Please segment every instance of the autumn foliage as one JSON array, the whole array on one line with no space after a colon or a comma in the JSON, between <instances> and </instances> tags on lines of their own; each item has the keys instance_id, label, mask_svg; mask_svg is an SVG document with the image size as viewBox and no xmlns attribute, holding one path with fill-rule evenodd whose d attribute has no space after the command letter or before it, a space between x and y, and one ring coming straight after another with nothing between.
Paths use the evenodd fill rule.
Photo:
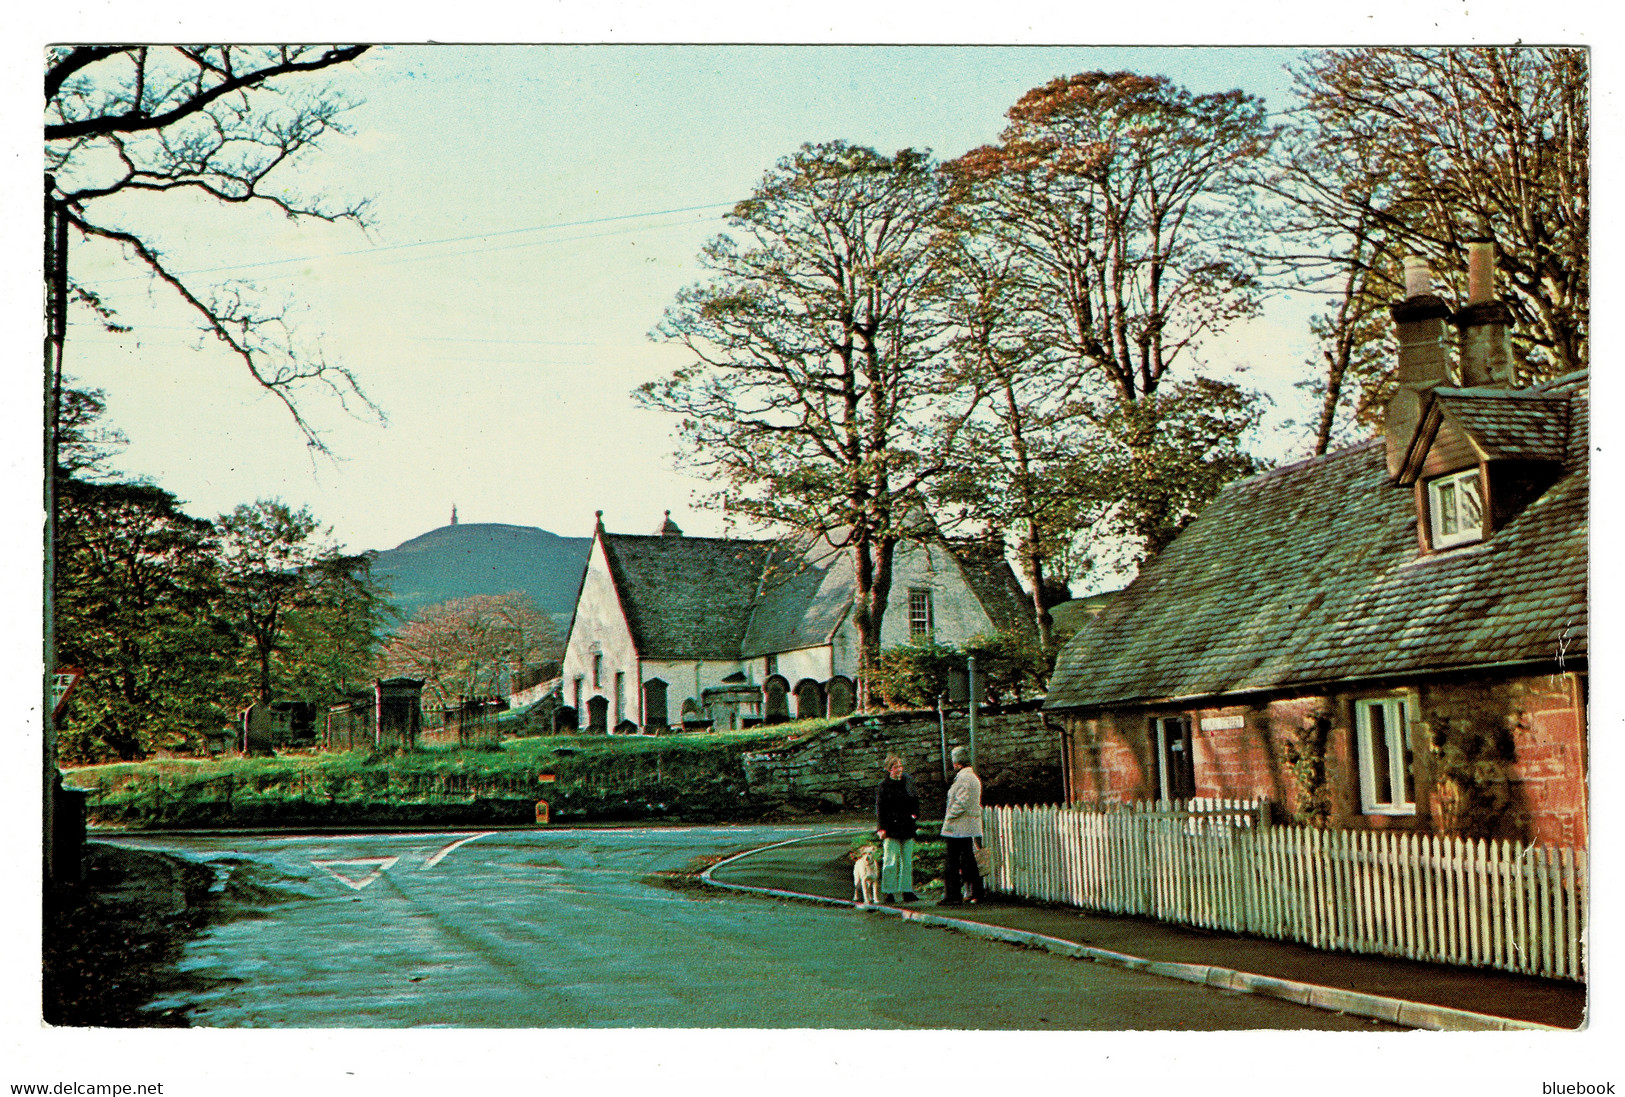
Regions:
<instances>
[{"instance_id":1,"label":"autumn foliage","mask_svg":"<svg viewBox=\"0 0 1625 1097\"><path fill-rule=\"evenodd\" d=\"M425 682L423 697L424 708L450 707L462 699L497 695L505 677L517 676L530 666L559 657L562 642L557 626L523 593L513 592L501 595L479 595L437 603L421 610L396 633L382 651L381 660L385 675L419 678Z\"/></svg>"}]
</instances>

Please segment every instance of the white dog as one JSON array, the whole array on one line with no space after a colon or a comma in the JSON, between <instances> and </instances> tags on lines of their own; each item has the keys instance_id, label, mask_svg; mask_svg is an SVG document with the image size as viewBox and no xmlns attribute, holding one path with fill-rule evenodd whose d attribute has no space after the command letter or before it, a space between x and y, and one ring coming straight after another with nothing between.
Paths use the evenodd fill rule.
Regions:
<instances>
[{"instance_id":1,"label":"white dog","mask_svg":"<svg viewBox=\"0 0 1625 1097\"><path fill-rule=\"evenodd\" d=\"M860 850L860 855L853 865L854 902L866 904L878 904L881 869L875 845L867 845Z\"/></svg>"}]
</instances>

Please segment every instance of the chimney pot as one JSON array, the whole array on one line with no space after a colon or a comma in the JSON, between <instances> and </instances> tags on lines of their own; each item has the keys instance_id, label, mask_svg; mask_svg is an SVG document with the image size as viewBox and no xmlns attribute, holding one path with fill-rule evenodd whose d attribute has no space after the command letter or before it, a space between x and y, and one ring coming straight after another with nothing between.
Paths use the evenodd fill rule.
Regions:
<instances>
[{"instance_id":1,"label":"chimney pot","mask_svg":"<svg viewBox=\"0 0 1625 1097\"><path fill-rule=\"evenodd\" d=\"M1476 304L1495 300L1495 244L1490 240L1475 240L1468 243L1468 304Z\"/></svg>"},{"instance_id":2,"label":"chimney pot","mask_svg":"<svg viewBox=\"0 0 1625 1097\"><path fill-rule=\"evenodd\" d=\"M1428 261L1424 256L1405 256L1403 263L1406 299L1432 293L1433 285L1433 275Z\"/></svg>"},{"instance_id":3,"label":"chimney pot","mask_svg":"<svg viewBox=\"0 0 1625 1097\"><path fill-rule=\"evenodd\" d=\"M1470 387L1488 386L1511 387L1516 379L1510 337L1513 318L1509 307L1497 297L1495 268L1496 248L1487 231L1482 231L1467 243L1468 301L1451 319L1460 331L1460 371L1463 385Z\"/></svg>"}]
</instances>

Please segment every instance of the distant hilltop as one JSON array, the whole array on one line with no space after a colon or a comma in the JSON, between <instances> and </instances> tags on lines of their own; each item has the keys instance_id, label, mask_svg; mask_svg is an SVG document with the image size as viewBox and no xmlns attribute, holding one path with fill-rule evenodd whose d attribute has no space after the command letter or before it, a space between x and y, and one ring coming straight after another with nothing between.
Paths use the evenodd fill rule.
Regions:
<instances>
[{"instance_id":1,"label":"distant hilltop","mask_svg":"<svg viewBox=\"0 0 1625 1097\"><path fill-rule=\"evenodd\" d=\"M490 523L454 523L403 542L394 549L378 551L373 568L374 578L388 584L393 600L406 618L435 603L482 594L501 595L515 590L529 594L541 611L564 623L571 616L592 539L562 537L537 527Z\"/></svg>"}]
</instances>

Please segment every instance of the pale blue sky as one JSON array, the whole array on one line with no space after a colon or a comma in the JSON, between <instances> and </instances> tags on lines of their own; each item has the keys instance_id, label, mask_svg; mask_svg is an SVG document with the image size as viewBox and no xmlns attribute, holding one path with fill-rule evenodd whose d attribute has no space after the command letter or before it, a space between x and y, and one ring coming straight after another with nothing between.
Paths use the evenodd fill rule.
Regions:
<instances>
[{"instance_id":1,"label":"pale blue sky","mask_svg":"<svg viewBox=\"0 0 1625 1097\"><path fill-rule=\"evenodd\" d=\"M997 137L1005 110L1025 91L1053 77L1098 68L1163 73L1199 92L1242 86L1279 109L1287 103L1289 49L1217 49L619 46L395 47L374 50L334 83L362 103L347 118L354 131L301 164L300 185L373 200L373 231L151 198L130 215L148 227L164 217L162 242L181 269L246 280L295 303L303 327L355 372L391 421L387 429L346 418L318 391L303 402L342 460L311 465L287 416L222 352L199 344L185 311L106 248L80 249L77 270L114 301L133 332L107 337L83 314L71 333L68 371L108 392L111 419L131 437L122 467L174 491L202 516L266 495L310 506L352 549L386 548L446 522L454 503L463 522L506 521L582 536L599 508L613 530L652 532L667 507L691 534L722 533L719 516L692 507L695 483L672 469L671 419L633 406L630 390L685 363L683 352L646 337L679 288L697 278L696 252L769 166L804 142L839 138L880 148L927 147L947 158ZM1304 355L1301 324L1271 316L1212 354L1214 369L1252 366L1249 382L1274 390L1282 413L1294 410L1290 381Z\"/></svg>"}]
</instances>

